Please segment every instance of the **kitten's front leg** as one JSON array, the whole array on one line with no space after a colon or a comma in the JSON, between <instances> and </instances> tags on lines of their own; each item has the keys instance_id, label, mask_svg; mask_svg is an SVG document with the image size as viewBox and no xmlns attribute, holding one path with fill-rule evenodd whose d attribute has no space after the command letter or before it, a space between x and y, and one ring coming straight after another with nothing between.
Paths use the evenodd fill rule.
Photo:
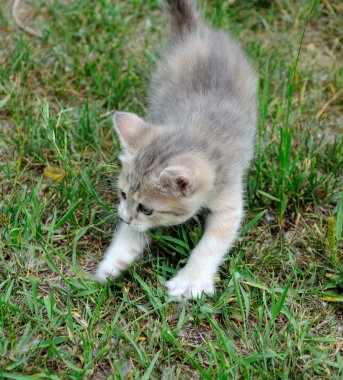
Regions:
<instances>
[{"instance_id":1,"label":"kitten's front leg","mask_svg":"<svg viewBox=\"0 0 343 380\"><path fill-rule=\"evenodd\" d=\"M167 286L169 295L178 298L197 298L204 292L208 294L213 294L215 290L213 278L224 258L234 241L243 215L242 198L240 193L223 203L222 207L212 211L208 218L206 228L202 238L191 254L188 263L179 272L174 278L167 282Z\"/></svg>"},{"instance_id":2,"label":"kitten's front leg","mask_svg":"<svg viewBox=\"0 0 343 380\"><path fill-rule=\"evenodd\" d=\"M119 276L120 273L128 268L131 264L143 251L148 241L148 237L143 233L137 231L129 225L122 223L117 233L114 237L112 242L107 250L104 258L99 265L95 274L95 279L101 283L105 283L107 278L113 279Z\"/></svg>"}]
</instances>

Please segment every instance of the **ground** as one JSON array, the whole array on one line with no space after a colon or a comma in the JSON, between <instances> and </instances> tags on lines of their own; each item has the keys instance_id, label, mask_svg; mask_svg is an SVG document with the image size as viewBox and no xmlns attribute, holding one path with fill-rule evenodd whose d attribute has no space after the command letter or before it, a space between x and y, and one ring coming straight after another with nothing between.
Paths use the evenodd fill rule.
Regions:
<instances>
[{"instance_id":1,"label":"ground","mask_svg":"<svg viewBox=\"0 0 343 380\"><path fill-rule=\"evenodd\" d=\"M207 22L230 32L241 41L259 73L259 124L255 158L247 178L246 195L246 214L239 239L216 279L216 296L177 304L167 298L165 283L187 259L187 254L201 236L203 225L202 216L179 228L155 231L153 243L143 257L114 285L99 286L92 277L96 266L110 240L117 221L116 211L117 197L112 185L119 169L118 156L120 149L111 124L112 110L129 110L145 116L149 79L165 36L165 19L158 0L100 1L35 0L19 3L13 20L10 0L3 0L0 5L0 371L0 378L11 379L201 379L338 379L342 377L343 318L342 221L343 217L342 182L342 86L342 2L338 0L208 1L204 3ZM26 32L18 27L18 21L32 28Z\"/></svg>"}]
</instances>

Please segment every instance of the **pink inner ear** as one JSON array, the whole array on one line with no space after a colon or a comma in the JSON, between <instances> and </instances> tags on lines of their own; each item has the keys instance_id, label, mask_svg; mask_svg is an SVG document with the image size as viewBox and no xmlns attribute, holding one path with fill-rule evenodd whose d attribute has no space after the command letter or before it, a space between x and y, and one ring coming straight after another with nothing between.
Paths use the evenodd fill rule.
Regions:
<instances>
[{"instance_id":1,"label":"pink inner ear","mask_svg":"<svg viewBox=\"0 0 343 380\"><path fill-rule=\"evenodd\" d=\"M183 177L179 177L176 179L176 183L178 190L179 188L180 193L186 196L190 189L190 185L189 180Z\"/></svg>"},{"instance_id":2,"label":"pink inner ear","mask_svg":"<svg viewBox=\"0 0 343 380\"><path fill-rule=\"evenodd\" d=\"M191 176L188 169L182 166L177 166L173 167L169 167L163 170L160 176L160 183L163 191L167 191L177 196L181 196L179 195L185 196L189 194L191 190L192 185L191 184Z\"/></svg>"},{"instance_id":3,"label":"pink inner ear","mask_svg":"<svg viewBox=\"0 0 343 380\"><path fill-rule=\"evenodd\" d=\"M136 150L139 146L141 139L142 135L148 131L149 127L147 123L136 115L132 113L120 112L116 112L113 118L113 122L121 143L123 147L132 152Z\"/></svg>"}]
</instances>

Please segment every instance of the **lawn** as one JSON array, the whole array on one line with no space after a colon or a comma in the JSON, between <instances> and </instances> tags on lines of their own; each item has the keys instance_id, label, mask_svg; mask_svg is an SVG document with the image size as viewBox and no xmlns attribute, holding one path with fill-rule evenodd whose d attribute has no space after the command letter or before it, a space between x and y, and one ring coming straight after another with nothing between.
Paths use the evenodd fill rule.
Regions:
<instances>
[{"instance_id":1,"label":"lawn","mask_svg":"<svg viewBox=\"0 0 343 380\"><path fill-rule=\"evenodd\" d=\"M255 158L247 177L246 194L246 214L240 236L216 279L217 292L214 297L178 303L167 298L165 283L187 259L188 253L201 237L203 226L202 214L182 227L152 232L153 242L140 261L113 285L99 286L92 276L117 223L116 205L118 201L113 183L120 169L118 140L111 126L113 110L127 110L145 116L149 81L165 37L165 18L158 0L72 0L34 0L15 11L17 23L12 18L11 1L1 0L0 7L0 379L341 379L343 375L343 301L342 230L343 208L342 175L343 171L342 108L343 83L342 54L342 2L338 0L307 1L303 0L206 1L205 10L207 22L230 32L240 40L259 72L259 122ZM18 21L31 28L26 32L18 26Z\"/></svg>"}]
</instances>

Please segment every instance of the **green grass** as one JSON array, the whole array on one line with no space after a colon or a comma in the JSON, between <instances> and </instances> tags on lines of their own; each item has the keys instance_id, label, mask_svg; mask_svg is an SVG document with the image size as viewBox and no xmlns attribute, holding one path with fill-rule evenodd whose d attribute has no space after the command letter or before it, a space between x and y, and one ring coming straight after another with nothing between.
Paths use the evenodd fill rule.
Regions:
<instances>
[{"instance_id":1,"label":"green grass","mask_svg":"<svg viewBox=\"0 0 343 380\"><path fill-rule=\"evenodd\" d=\"M1 2L0 11L0 378L9 379L287 379L340 379L343 371L342 347L343 343L342 294L343 285L342 244L343 199L341 175L343 153L341 99L343 83L341 18L341 1L260 1L206 1L206 17L210 23L230 31L241 40L260 74L259 110L259 129L255 159L247 179L246 218L238 241L217 277L217 292L214 297L178 304L167 299L164 284L187 259L188 253L200 238L203 230L202 216L179 228L154 231L154 242L143 258L112 286L101 287L93 281L92 275L111 237L116 221L116 195L111 185L120 168L118 162L119 144L111 126L111 116L114 109L129 110L144 116L150 75L163 41L165 20L157 1L129 0L69 1L31 0L36 11L27 22L43 31L43 39L38 39L19 30L11 18L10 1ZM59 182L53 179L49 167L57 167L63 179Z\"/></svg>"}]
</instances>

